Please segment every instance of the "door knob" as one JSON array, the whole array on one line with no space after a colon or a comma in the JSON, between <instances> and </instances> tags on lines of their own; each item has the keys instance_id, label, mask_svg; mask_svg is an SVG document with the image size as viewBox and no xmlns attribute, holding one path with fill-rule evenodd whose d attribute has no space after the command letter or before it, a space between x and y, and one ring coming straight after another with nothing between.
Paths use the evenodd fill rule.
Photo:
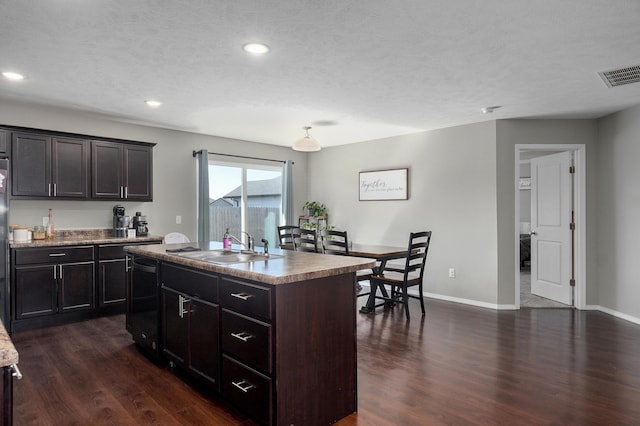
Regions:
<instances>
[{"instance_id":1,"label":"door knob","mask_svg":"<svg viewBox=\"0 0 640 426\"><path fill-rule=\"evenodd\" d=\"M532 236L538 235L537 234L537 232L535 231L530 231L529 235Z\"/></svg>"}]
</instances>

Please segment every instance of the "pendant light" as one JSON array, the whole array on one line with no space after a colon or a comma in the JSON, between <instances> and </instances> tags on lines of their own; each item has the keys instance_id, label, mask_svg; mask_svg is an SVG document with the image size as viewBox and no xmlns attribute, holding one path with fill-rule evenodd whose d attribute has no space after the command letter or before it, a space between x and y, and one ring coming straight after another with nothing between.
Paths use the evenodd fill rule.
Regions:
<instances>
[{"instance_id":1,"label":"pendant light","mask_svg":"<svg viewBox=\"0 0 640 426\"><path fill-rule=\"evenodd\" d=\"M311 129L311 126L302 127L306 132L304 137L295 141L292 147L294 150L299 151L309 152L318 151L321 149L320 144L313 138L309 134L309 129Z\"/></svg>"}]
</instances>

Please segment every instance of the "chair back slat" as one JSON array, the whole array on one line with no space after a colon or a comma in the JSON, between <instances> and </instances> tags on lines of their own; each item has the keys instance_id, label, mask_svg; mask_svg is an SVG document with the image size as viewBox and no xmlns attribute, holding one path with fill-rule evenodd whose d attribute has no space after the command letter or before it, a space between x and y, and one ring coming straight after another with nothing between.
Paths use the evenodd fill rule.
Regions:
<instances>
[{"instance_id":1,"label":"chair back slat","mask_svg":"<svg viewBox=\"0 0 640 426\"><path fill-rule=\"evenodd\" d=\"M279 247L283 249L291 250L295 250L300 243L300 229L298 226L290 225L286 225L282 226L278 226L277 228L279 240Z\"/></svg>"},{"instance_id":2,"label":"chair back slat","mask_svg":"<svg viewBox=\"0 0 640 426\"><path fill-rule=\"evenodd\" d=\"M404 280L415 279L409 277L409 274L415 275L418 271L418 277L414 278L422 281L424 273L424 269L428 252L432 231L424 231L422 232L410 233L408 248L408 252L409 254L406 259L404 274Z\"/></svg>"},{"instance_id":3,"label":"chair back slat","mask_svg":"<svg viewBox=\"0 0 640 426\"><path fill-rule=\"evenodd\" d=\"M318 252L318 245L317 234L314 229L308 229L300 228L300 236L299 243L296 248L296 251Z\"/></svg>"},{"instance_id":4,"label":"chair back slat","mask_svg":"<svg viewBox=\"0 0 640 426\"><path fill-rule=\"evenodd\" d=\"M340 255L349 255L348 238L347 231L330 230L325 229L321 231L321 237L323 253L327 254Z\"/></svg>"}]
</instances>

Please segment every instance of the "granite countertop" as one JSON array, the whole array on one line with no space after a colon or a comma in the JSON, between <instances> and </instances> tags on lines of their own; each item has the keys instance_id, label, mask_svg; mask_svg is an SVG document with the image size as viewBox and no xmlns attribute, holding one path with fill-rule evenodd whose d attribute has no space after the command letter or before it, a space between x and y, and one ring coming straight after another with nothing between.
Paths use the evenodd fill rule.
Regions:
<instances>
[{"instance_id":1,"label":"granite countertop","mask_svg":"<svg viewBox=\"0 0 640 426\"><path fill-rule=\"evenodd\" d=\"M211 250L222 249L222 244L218 242L203 242L198 243L191 243L133 246L125 247L125 251L139 255L205 270L274 285L296 282L354 272L375 267L375 259L348 256L328 255L317 253L299 252L276 249L270 249L269 253L282 256L249 262L224 265L216 264L180 256L173 253L169 253L165 250L186 247L197 247L203 250ZM234 247L233 251L239 251L240 247Z\"/></svg>"},{"instance_id":2,"label":"granite countertop","mask_svg":"<svg viewBox=\"0 0 640 426\"><path fill-rule=\"evenodd\" d=\"M32 248L54 246L76 245L89 244L110 244L134 242L159 241L163 240L163 236L158 236L150 235L143 237L128 238L124 237L113 237L113 231L110 229L92 229L88 230L63 230L55 232L55 238L51 239L37 240L32 240L25 242L10 242L9 248Z\"/></svg>"},{"instance_id":3,"label":"granite countertop","mask_svg":"<svg viewBox=\"0 0 640 426\"><path fill-rule=\"evenodd\" d=\"M4 367L9 366L13 364L17 364L19 359L17 350L15 348L4 326L0 320L0 367Z\"/></svg>"}]
</instances>

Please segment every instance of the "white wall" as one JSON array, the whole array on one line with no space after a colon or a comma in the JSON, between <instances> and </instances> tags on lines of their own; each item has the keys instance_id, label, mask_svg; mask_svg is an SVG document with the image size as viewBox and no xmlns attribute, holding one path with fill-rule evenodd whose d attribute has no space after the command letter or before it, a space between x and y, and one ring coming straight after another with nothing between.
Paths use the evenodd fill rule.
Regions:
<instances>
[{"instance_id":1,"label":"white wall","mask_svg":"<svg viewBox=\"0 0 640 426\"><path fill-rule=\"evenodd\" d=\"M598 191L597 224L598 233L597 262L598 297L599 305L610 310L628 315L640 320L640 280L637 267L640 254L639 236L640 232L640 168L638 164L640 160L640 106L611 115L600 120L599 136L600 144L597 152L599 171L597 182Z\"/></svg>"},{"instance_id":2,"label":"white wall","mask_svg":"<svg viewBox=\"0 0 640 426\"><path fill-rule=\"evenodd\" d=\"M330 224L348 231L350 239L356 242L405 246L411 231L432 230L433 234L426 272L425 292L490 304L497 303L496 178L495 121L475 124L343 146L327 148L310 156L309 198L327 204ZM363 171L409 167L409 201L358 201L359 172ZM456 279L447 278L449 267L456 268Z\"/></svg>"},{"instance_id":3,"label":"white wall","mask_svg":"<svg viewBox=\"0 0 640 426\"><path fill-rule=\"evenodd\" d=\"M279 160L294 159L294 201L301 205L306 197L307 155L296 152L289 148L151 127L104 120L82 112L15 103L1 102L0 107L0 125L9 125L158 143L154 148L154 197L153 202L143 203L107 201L56 201L11 200L9 217L10 223L29 225L42 224L42 216L47 214L49 208L53 208L55 229L112 228L112 207L117 204L123 204L130 215L140 211L148 216L150 232L154 235L163 235L172 231L182 232L195 241L197 233L196 206L196 160L192 155L193 150L206 149L212 152L259 157ZM182 215L182 225L177 225L174 218Z\"/></svg>"}]
</instances>

